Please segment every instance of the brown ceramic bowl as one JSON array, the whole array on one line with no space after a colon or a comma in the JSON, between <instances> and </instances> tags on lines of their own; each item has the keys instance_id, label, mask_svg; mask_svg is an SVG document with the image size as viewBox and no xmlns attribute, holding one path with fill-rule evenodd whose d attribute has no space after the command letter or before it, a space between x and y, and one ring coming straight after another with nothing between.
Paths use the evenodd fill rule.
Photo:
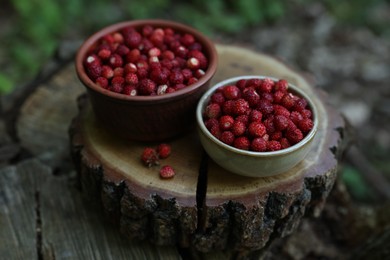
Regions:
<instances>
[{"instance_id":1,"label":"brown ceramic bowl","mask_svg":"<svg viewBox=\"0 0 390 260\"><path fill-rule=\"evenodd\" d=\"M195 112L197 103L201 96L207 90L210 81L216 71L217 65L217 53L214 44L206 37L198 31L188 26L175 22L164 20L135 20L115 24L104 28L91 36L82 44L77 53L75 63L77 75L87 90L89 98L91 102L94 113L100 122L115 135L128 140L145 141L160 141L172 138L183 133L193 126L195 122ZM161 95L151 96L130 96L110 91L101 87L93 82L86 73L83 62L91 47L103 36L129 26L132 26L137 29L145 25L150 25L154 27L164 28L169 27L175 31L181 33L191 33L195 38L203 47L203 53L207 56L209 63L208 67L203 76L195 83L175 92Z\"/></svg>"}]
</instances>

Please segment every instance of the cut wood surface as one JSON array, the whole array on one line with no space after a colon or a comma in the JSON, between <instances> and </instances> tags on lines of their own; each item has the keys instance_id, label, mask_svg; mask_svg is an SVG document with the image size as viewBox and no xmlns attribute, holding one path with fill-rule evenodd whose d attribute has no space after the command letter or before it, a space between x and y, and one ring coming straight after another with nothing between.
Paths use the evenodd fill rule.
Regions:
<instances>
[{"instance_id":1,"label":"cut wood surface","mask_svg":"<svg viewBox=\"0 0 390 260\"><path fill-rule=\"evenodd\" d=\"M270 243L274 238L286 236L295 230L304 214L318 216L336 179L337 157L343 133L344 122L340 115L327 104L326 95L312 86L303 75L293 70L272 57L239 47L218 45L219 67L212 83L237 75L265 75L285 79L304 90L313 100L319 112L319 127L314 146L305 159L291 170L278 176L262 178L249 178L235 175L221 168L204 155L195 131L176 139L169 141L172 146L172 155L161 163L171 164L176 170L177 174L172 180L160 180L157 167L147 168L140 161L140 156L144 147L157 144L141 143L121 140L107 132L96 120L86 97L79 98L80 112L74 120L70 130L72 153L78 171L83 192L93 201L101 203L106 212L120 227L121 232L129 239L146 240L158 245L178 245L204 252L219 250L232 249L243 253L261 249ZM81 85L77 82L67 82L71 85Z\"/></svg>"}]
</instances>

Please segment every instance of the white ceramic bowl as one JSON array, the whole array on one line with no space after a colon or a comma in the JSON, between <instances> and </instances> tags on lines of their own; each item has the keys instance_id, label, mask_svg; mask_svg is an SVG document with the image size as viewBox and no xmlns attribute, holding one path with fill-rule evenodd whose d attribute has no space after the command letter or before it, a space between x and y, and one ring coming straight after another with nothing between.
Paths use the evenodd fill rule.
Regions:
<instances>
[{"instance_id":1,"label":"white ceramic bowl","mask_svg":"<svg viewBox=\"0 0 390 260\"><path fill-rule=\"evenodd\" d=\"M312 111L312 117L314 125L311 131L299 142L285 149L269 152L258 152L241 150L226 144L214 137L205 126L203 119L203 112L212 94L219 88L226 85L234 84L241 79L260 78L260 79L269 78L277 82L275 78L263 76L254 76L250 75L231 78L218 83L205 92L198 103L196 114L199 137L204 149L213 160L222 167L229 171L240 175L254 177L262 177L271 176L283 173L287 171L302 161L309 151L317 131L318 125L317 109L309 96L297 87L289 83L289 91L298 95L304 98L308 101L308 105Z\"/></svg>"}]
</instances>

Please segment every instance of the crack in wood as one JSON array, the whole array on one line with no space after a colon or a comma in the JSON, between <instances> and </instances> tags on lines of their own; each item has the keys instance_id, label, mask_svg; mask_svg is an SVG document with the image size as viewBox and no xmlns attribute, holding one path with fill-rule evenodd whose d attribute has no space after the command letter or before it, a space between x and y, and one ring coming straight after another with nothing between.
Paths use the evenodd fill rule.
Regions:
<instances>
[{"instance_id":1,"label":"crack in wood","mask_svg":"<svg viewBox=\"0 0 390 260\"><path fill-rule=\"evenodd\" d=\"M42 240L42 224L40 208L41 207L40 202L40 195L39 191L35 191L35 203L36 223L36 244L37 256L38 260L43 260Z\"/></svg>"},{"instance_id":2,"label":"crack in wood","mask_svg":"<svg viewBox=\"0 0 390 260\"><path fill-rule=\"evenodd\" d=\"M198 180L197 184L196 197L197 210L198 214L197 232L205 233L206 229L206 222L207 208L205 204L206 199L207 187L208 162L209 158L206 152L203 149L202 153L202 157L200 162Z\"/></svg>"}]
</instances>

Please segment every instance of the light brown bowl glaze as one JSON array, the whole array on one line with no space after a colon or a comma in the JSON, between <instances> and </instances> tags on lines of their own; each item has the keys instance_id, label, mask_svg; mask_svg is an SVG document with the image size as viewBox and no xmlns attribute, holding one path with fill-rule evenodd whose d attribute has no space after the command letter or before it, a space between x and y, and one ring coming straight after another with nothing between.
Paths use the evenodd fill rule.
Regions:
<instances>
[{"instance_id":1,"label":"light brown bowl glaze","mask_svg":"<svg viewBox=\"0 0 390 260\"><path fill-rule=\"evenodd\" d=\"M193 126L195 122L195 112L198 101L202 95L208 88L211 79L215 74L217 67L217 52L213 43L200 32L188 26L176 22L164 20L135 20L115 24L104 28L91 36L82 44L77 53L75 61L76 72L80 80L86 88L95 114L99 121L113 134L129 140L144 141L160 141L172 138L183 133ZM90 48L103 36L129 26L139 28L145 25L149 25L162 28L170 27L177 32L184 33L184 32L192 34L203 47L203 51L208 58L209 64L204 76L195 83L175 92L154 96L128 96L123 94L119 94L102 88L93 82L87 75L83 65L83 62Z\"/></svg>"}]
</instances>

